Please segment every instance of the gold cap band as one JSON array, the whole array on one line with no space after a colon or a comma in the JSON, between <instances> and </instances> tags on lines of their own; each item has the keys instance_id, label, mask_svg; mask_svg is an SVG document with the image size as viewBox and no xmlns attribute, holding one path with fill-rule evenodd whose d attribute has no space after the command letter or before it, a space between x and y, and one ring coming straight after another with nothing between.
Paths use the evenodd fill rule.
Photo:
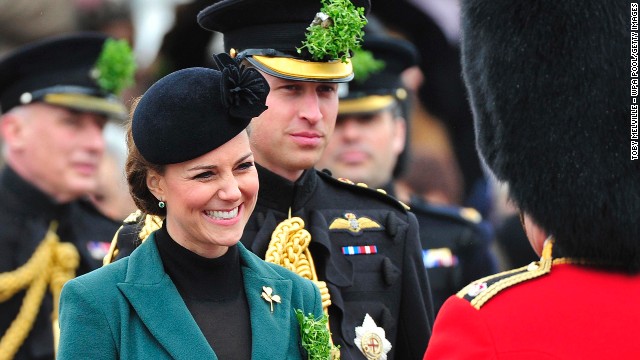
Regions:
<instances>
[{"instance_id":1,"label":"gold cap band","mask_svg":"<svg viewBox=\"0 0 640 360\"><path fill-rule=\"evenodd\" d=\"M114 118L124 120L127 116L127 109L122 103L100 97L97 97L84 94L66 93L49 93L44 96L42 100L43 102L54 105L62 106L82 111L95 112L101 113Z\"/></svg>"},{"instance_id":2,"label":"gold cap band","mask_svg":"<svg viewBox=\"0 0 640 360\"><path fill-rule=\"evenodd\" d=\"M394 96L390 95L371 95L355 99L341 99L339 102L339 114L345 114L368 113L379 111L390 106L395 100Z\"/></svg>"},{"instance_id":3,"label":"gold cap band","mask_svg":"<svg viewBox=\"0 0 640 360\"><path fill-rule=\"evenodd\" d=\"M274 76L288 79L304 81L331 82L345 82L350 81L353 77L353 70L351 62L344 63L340 61L324 62L315 62L286 57L276 57L257 55L247 57L247 60L260 69Z\"/></svg>"}]
</instances>

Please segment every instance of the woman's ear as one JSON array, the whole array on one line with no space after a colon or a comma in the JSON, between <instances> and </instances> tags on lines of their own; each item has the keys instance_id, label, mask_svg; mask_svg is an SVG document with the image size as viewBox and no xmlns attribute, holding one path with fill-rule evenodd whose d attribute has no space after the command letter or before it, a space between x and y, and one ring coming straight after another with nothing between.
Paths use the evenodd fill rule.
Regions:
<instances>
[{"instance_id":1,"label":"woman's ear","mask_svg":"<svg viewBox=\"0 0 640 360\"><path fill-rule=\"evenodd\" d=\"M147 174L146 180L146 184L149 190L158 200L163 201L165 197L163 183L161 175L151 169Z\"/></svg>"}]
</instances>

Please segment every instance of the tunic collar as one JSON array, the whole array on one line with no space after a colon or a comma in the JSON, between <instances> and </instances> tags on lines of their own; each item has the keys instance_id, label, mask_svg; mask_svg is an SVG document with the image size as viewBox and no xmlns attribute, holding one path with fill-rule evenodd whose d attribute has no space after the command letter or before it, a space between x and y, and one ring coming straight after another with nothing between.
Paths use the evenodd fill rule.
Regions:
<instances>
[{"instance_id":1,"label":"tunic collar","mask_svg":"<svg viewBox=\"0 0 640 360\"><path fill-rule=\"evenodd\" d=\"M314 168L305 170L298 180L292 182L257 164L256 165L261 184L258 197L258 205L284 213L288 213L289 209L294 213L302 208L311 198L317 185L317 175Z\"/></svg>"}]
</instances>

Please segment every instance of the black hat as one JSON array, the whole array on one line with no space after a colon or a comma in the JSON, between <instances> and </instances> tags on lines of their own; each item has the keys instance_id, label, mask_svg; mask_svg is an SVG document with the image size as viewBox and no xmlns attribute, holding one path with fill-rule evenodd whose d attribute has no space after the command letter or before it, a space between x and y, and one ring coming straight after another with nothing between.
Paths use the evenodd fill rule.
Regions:
<instances>
[{"instance_id":1,"label":"black hat","mask_svg":"<svg viewBox=\"0 0 640 360\"><path fill-rule=\"evenodd\" d=\"M177 163L193 159L218 147L230 140L246 128L253 117L260 115L267 108L265 103L269 88L268 84L259 72L254 69L239 66L236 61L224 53L214 57L220 71L206 68L189 68L177 71L166 76L159 80L146 91L134 110L132 121L132 134L135 145L145 159L153 164L166 164Z\"/></svg>"},{"instance_id":2,"label":"black hat","mask_svg":"<svg viewBox=\"0 0 640 360\"><path fill-rule=\"evenodd\" d=\"M386 36L367 33L364 38L362 50L355 53L352 59L355 75L354 79L343 87L340 93L339 114L369 113L378 111L388 107L397 100L404 101L408 95L402 83L401 73L408 68L417 64L419 54L413 44L407 41ZM365 68L363 72L358 71L360 67Z\"/></svg>"},{"instance_id":3,"label":"black hat","mask_svg":"<svg viewBox=\"0 0 640 360\"><path fill-rule=\"evenodd\" d=\"M508 0L466 0L462 2L463 23L463 68L475 119L477 145L482 158L498 179L508 183L511 195L519 207L530 215L541 227L554 236L561 255L612 264L636 270L640 268L640 161L631 161L629 75L630 18L628 4L620 1L604 3L598 0L542 0L534 3Z\"/></svg>"},{"instance_id":4,"label":"black hat","mask_svg":"<svg viewBox=\"0 0 640 360\"><path fill-rule=\"evenodd\" d=\"M131 84L135 67L130 49L123 40L117 41L98 33L75 33L47 39L26 45L9 54L0 61L0 106L3 113L8 111L14 107L35 102L43 102L82 111L99 113L110 117L125 119L128 111L116 95L123 87Z\"/></svg>"},{"instance_id":5,"label":"black hat","mask_svg":"<svg viewBox=\"0 0 640 360\"><path fill-rule=\"evenodd\" d=\"M340 82L349 81L352 77L351 63L347 60L349 51L356 47L362 35L362 27L366 22L364 15L369 11L370 0L223 0L216 2L199 13L198 22L204 29L221 32L224 36L225 50L240 58L246 58L252 65L273 76L289 79L305 81ZM309 40L310 44L306 46L307 33L315 33L325 41ZM335 48L336 52L328 51Z\"/></svg>"}]
</instances>

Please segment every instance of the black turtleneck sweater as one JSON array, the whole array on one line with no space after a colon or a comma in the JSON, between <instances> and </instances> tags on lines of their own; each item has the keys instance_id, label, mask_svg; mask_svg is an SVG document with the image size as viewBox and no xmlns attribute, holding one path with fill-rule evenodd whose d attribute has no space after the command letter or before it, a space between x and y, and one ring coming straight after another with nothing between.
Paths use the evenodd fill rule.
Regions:
<instances>
[{"instance_id":1,"label":"black turtleneck sweater","mask_svg":"<svg viewBox=\"0 0 640 360\"><path fill-rule=\"evenodd\" d=\"M186 249L174 241L163 226L155 235L159 252L166 272L170 276L194 319L210 345L214 350L219 359L251 359L251 328L249 308L245 292L240 264L239 252L237 246L232 246L223 256L211 259L202 257Z\"/></svg>"}]
</instances>

